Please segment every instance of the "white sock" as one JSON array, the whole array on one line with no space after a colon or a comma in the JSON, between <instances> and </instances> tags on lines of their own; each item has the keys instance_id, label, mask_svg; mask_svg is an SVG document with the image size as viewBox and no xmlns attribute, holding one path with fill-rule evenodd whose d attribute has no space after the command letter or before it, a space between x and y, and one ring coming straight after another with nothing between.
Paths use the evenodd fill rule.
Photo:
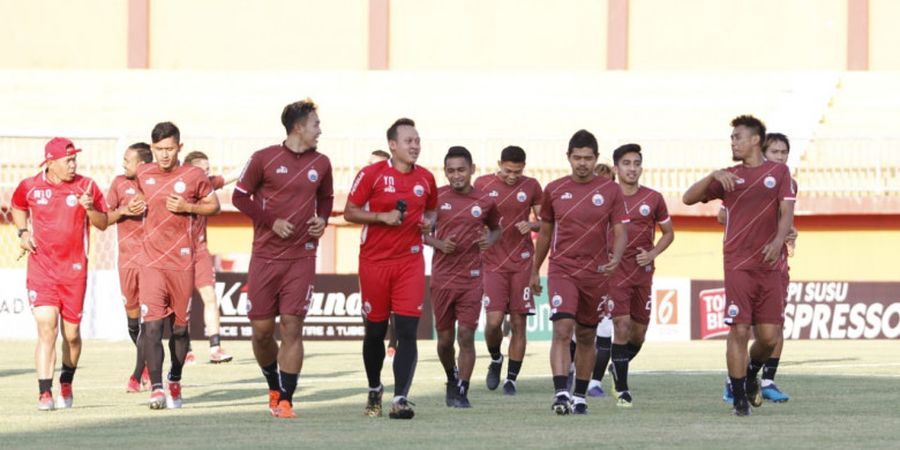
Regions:
<instances>
[{"instance_id":1,"label":"white sock","mask_svg":"<svg viewBox=\"0 0 900 450\"><path fill-rule=\"evenodd\" d=\"M774 384L774 381L772 380L766 379L762 379L761 382L761 387L763 387L764 388Z\"/></svg>"},{"instance_id":2,"label":"white sock","mask_svg":"<svg viewBox=\"0 0 900 450\"><path fill-rule=\"evenodd\" d=\"M602 388L602 382L598 380L592 379L591 379L589 383L589 385L588 389L593 389L594 387L598 387Z\"/></svg>"}]
</instances>

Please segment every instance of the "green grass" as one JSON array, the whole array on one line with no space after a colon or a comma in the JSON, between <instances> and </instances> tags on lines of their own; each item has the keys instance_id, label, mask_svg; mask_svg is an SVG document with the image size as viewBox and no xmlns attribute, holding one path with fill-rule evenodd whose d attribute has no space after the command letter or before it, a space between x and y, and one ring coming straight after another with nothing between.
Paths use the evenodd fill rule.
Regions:
<instances>
[{"instance_id":1,"label":"green grass","mask_svg":"<svg viewBox=\"0 0 900 450\"><path fill-rule=\"evenodd\" d=\"M0 448L270 448L275 447L330 448L452 448L592 448L596 447L655 448L897 448L900 441L900 343L894 341L788 341L778 377L779 385L793 397L786 405L767 403L749 418L734 418L720 398L724 376L724 346L723 342L650 343L634 362L630 383L636 400L633 410L617 410L612 399L590 399L588 417L557 417L549 410L552 397L547 343L531 344L519 384L520 394L512 398L485 389L483 379L487 363L483 355L477 362L470 398L475 408L468 410L447 409L443 402L443 375L431 341L420 341L420 360L411 398L418 406L413 421L364 418L365 382L358 342L311 342L306 345L307 355L298 393L298 420L278 421L267 416L265 385L247 342L227 342L227 349L237 357L228 365L196 364L185 369L184 409L152 411L144 405L149 395L123 393L134 352L129 342L87 341L75 383L75 409L42 413L36 410L37 389L33 369L33 341L3 341L0 375ZM389 364L384 371L386 385L392 380ZM195 343L199 355L205 354L205 343Z\"/></svg>"}]
</instances>

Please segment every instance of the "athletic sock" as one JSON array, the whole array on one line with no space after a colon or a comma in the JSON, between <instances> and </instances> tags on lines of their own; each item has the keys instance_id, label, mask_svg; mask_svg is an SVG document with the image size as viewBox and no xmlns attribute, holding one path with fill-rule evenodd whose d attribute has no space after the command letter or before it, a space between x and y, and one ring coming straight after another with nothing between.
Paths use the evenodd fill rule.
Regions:
<instances>
[{"instance_id":1,"label":"athletic sock","mask_svg":"<svg viewBox=\"0 0 900 450\"><path fill-rule=\"evenodd\" d=\"M48 392L48 393L52 391L52 378L48 379L40 379L38 380L39 388L39 394L43 394L44 392Z\"/></svg>"},{"instance_id":2,"label":"athletic sock","mask_svg":"<svg viewBox=\"0 0 900 450\"><path fill-rule=\"evenodd\" d=\"M598 337L596 339L596 358L595 365L592 376L592 380L602 381L611 357L611 337Z\"/></svg>"},{"instance_id":3,"label":"athletic sock","mask_svg":"<svg viewBox=\"0 0 900 450\"><path fill-rule=\"evenodd\" d=\"M281 385L280 386L281 395L280 400L287 400L291 405L293 404L292 400L298 381L299 374L293 374L282 371L279 371Z\"/></svg>"},{"instance_id":4,"label":"athletic sock","mask_svg":"<svg viewBox=\"0 0 900 450\"><path fill-rule=\"evenodd\" d=\"M214 334L209 336L209 345L211 350L216 347L220 347L220 335L218 334Z\"/></svg>"},{"instance_id":5,"label":"athletic sock","mask_svg":"<svg viewBox=\"0 0 900 450\"><path fill-rule=\"evenodd\" d=\"M570 361L574 364L575 359L576 355L577 343L573 340L571 340L570 343L569 347L570 355Z\"/></svg>"},{"instance_id":6,"label":"athletic sock","mask_svg":"<svg viewBox=\"0 0 900 450\"><path fill-rule=\"evenodd\" d=\"M459 393L461 396L465 396L468 394L470 383L468 380L459 380L458 385L459 389Z\"/></svg>"},{"instance_id":7,"label":"athletic sock","mask_svg":"<svg viewBox=\"0 0 900 450\"><path fill-rule=\"evenodd\" d=\"M388 320L381 322L377 322L365 321L365 333L363 343L363 357L369 388L378 388L382 385L381 380L381 373L383 366L385 354L384 340L388 327Z\"/></svg>"},{"instance_id":8,"label":"athletic sock","mask_svg":"<svg viewBox=\"0 0 900 450\"><path fill-rule=\"evenodd\" d=\"M458 381L458 370L455 366L450 369L446 369L445 367L445 372L447 379L448 382L454 383Z\"/></svg>"},{"instance_id":9,"label":"athletic sock","mask_svg":"<svg viewBox=\"0 0 900 450\"><path fill-rule=\"evenodd\" d=\"M518 361L509 359L507 374L507 379L515 382L520 371L523 361Z\"/></svg>"},{"instance_id":10,"label":"athletic sock","mask_svg":"<svg viewBox=\"0 0 900 450\"><path fill-rule=\"evenodd\" d=\"M75 367L71 367L66 365L67 364L62 364L62 368L60 373L59 382L62 384L72 384L73 380L76 369Z\"/></svg>"},{"instance_id":11,"label":"athletic sock","mask_svg":"<svg viewBox=\"0 0 900 450\"><path fill-rule=\"evenodd\" d=\"M633 360L637 355L640 351L642 347L642 345L636 345L629 342L625 346L629 356L629 361Z\"/></svg>"},{"instance_id":12,"label":"athletic sock","mask_svg":"<svg viewBox=\"0 0 900 450\"><path fill-rule=\"evenodd\" d=\"M575 381L573 394L576 398L581 397L579 398L584 398L586 394L588 388L589 380L583 379L576 379Z\"/></svg>"},{"instance_id":13,"label":"athletic sock","mask_svg":"<svg viewBox=\"0 0 900 450\"><path fill-rule=\"evenodd\" d=\"M737 378L733 377L729 377L733 395L735 399L747 398L745 384L747 377Z\"/></svg>"},{"instance_id":14,"label":"athletic sock","mask_svg":"<svg viewBox=\"0 0 900 450\"><path fill-rule=\"evenodd\" d=\"M775 375L779 364L780 358L769 358L765 363L762 372L762 379L767 380L774 381Z\"/></svg>"},{"instance_id":15,"label":"athletic sock","mask_svg":"<svg viewBox=\"0 0 900 450\"><path fill-rule=\"evenodd\" d=\"M154 320L156 321L144 322L141 327L141 341L144 348L144 354L152 387L153 389L162 388L162 368L164 357L164 351L162 343L163 324L163 320Z\"/></svg>"},{"instance_id":16,"label":"athletic sock","mask_svg":"<svg viewBox=\"0 0 900 450\"><path fill-rule=\"evenodd\" d=\"M763 362L751 359L748 365L747 374L747 379L755 379L757 376L763 365Z\"/></svg>"},{"instance_id":17,"label":"athletic sock","mask_svg":"<svg viewBox=\"0 0 900 450\"><path fill-rule=\"evenodd\" d=\"M260 366L262 373L266 380L269 390L276 391L280 391L280 380L278 370L277 361L265 366Z\"/></svg>"},{"instance_id":18,"label":"athletic sock","mask_svg":"<svg viewBox=\"0 0 900 450\"><path fill-rule=\"evenodd\" d=\"M494 346L488 347L488 349L492 362L498 362L501 360L502 356L500 349L500 348L499 344L498 346Z\"/></svg>"},{"instance_id":19,"label":"athletic sock","mask_svg":"<svg viewBox=\"0 0 900 450\"><path fill-rule=\"evenodd\" d=\"M140 329L140 318L127 318L127 326L129 335L133 343L137 346L137 341Z\"/></svg>"},{"instance_id":20,"label":"athletic sock","mask_svg":"<svg viewBox=\"0 0 900 450\"><path fill-rule=\"evenodd\" d=\"M144 369L147 367L145 357L144 358L145 351L143 341L143 336L139 333L135 342L136 346L136 352L135 365L134 370L132 375L135 379L140 381L143 374Z\"/></svg>"},{"instance_id":21,"label":"athletic sock","mask_svg":"<svg viewBox=\"0 0 900 450\"><path fill-rule=\"evenodd\" d=\"M561 392L568 392L566 385L567 385L568 376L564 375L558 375L553 376L553 382L555 391L558 395Z\"/></svg>"},{"instance_id":22,"label":"athletic sock","mask_svg":"<svg viewBox=\"0 0 900 450\"><path fill-rule=\"evenodd\" d=\"M182 372L186 356L189 350L190 343L187 326L179 325L173 325L172 335L169 340L169 348L170 352L171 366L168 378L170 382L181 382Z\"/></svg>"},{"instance_id":23,"label":"athletic sock","mask_svg":"<svg viewBox=\"0 0 900 450\"><path fill-rule=\"evenodd\" d=\"M628 390L628 385L627 380L629 361L628 352L625 345L617 344L613 343L611 347L611 357L615 372L615 389L619 392L623 392Z\"/></svg>"},{"instance_id":24,"label":"athletic sock","mask_svg":"<svg viewBox=\"0 0 900 450\"><path fill-rule=\"evenodd\" d=\"M418 358L417 339L418 318L414 317L395 315L395 324L398 343L396 352L393 363L393 370L395 382L395 396L407 397L414 377ZM383 335L380 341L383 349Z\"/></svg>"}]
</instances>

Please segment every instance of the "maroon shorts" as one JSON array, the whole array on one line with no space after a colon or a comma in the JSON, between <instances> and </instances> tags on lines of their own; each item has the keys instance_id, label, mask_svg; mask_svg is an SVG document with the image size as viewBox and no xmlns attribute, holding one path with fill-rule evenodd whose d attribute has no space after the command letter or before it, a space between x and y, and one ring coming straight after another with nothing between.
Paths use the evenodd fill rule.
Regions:
<instances>
[{"instance_id":1,"label":"maroon shorts","mask_svg":"<svg viewBox=\"0 0 900 450\"><path fill-rule=\"evenodd\" d=\"M605 277L592 277L588 279L576 279L566 275L551 274L548 278L548 294L551 310L551 321L567 318L573 319L579 324L586 327L595 327L605 314L603 300L607 294L609 279Z\"/></svg>"},{"instance_id":2,"label":"maroon shorts","mask_svg":"<svg viewBox=\"0 0 900 450\"><path fill-rule=\"evenodd\" d=\"M782 289L784 300L785 308L787 305L787 293L789 288L790 282L789 270L785 269L786 270L781 271L781 277L783 286Z\"/></svg>"},{"instance_id":3,"label":"maroon shorts","mask_svg":"<svg viewBox=\"0 0 900 450\"><path fill-rule=\"evenodd\" d=\"M270 319L280 315L291 315L301 317L306 317L314 289L315 267L315 257L287 260L270 260L251 256L247 280L248 298L251 305L247 315L249 319L254 320Z\"/></svg>"},{"instance_id":4,"label":"maroon shorts","mask_svg":"<svg viewBox=\"0 0 900 450\"><path fill-rule=\"evenodd\" d=\"M159 269L145 266L140 269L139 282L140 286L139 293L142 320L145 322L163 319L173 314L175 315L175 325L186 326L189 322L190 304L193 291L193 281L194 277L193 270L171 270Z\"/></svg>"},{"instance_id":5,"label":"maroon shorts","mask_svg":"<svg viewBox=\"0 0 900 450\"><path fill-rule=\"evenodd\" d=\"M421 316L425 290L424 261L420 254L415 258L407 258L405 261L391 264L371 263L360 260L359 269L359 276L360 288L363 301L362 313L367 321L378 322L387 321L392 312L399 316L417 317Z\"/></svg>"},{"instance_id":6,"label":"maroon shorts","mask_svg":"<svg viewBox=\"0 0 900 450\"><path fill-rule=\"evenodd\" d=\"M129 268L121 269L120 267L119 272L120 289L125 307L126 311L132 311L140 308L139 297L139 280L140 268Z\"/></svg>"},{"instance_id":7,"label":"maroon shorts","mask_svg":"<svg viewBox=\"0 0 900 450\"><path fill-rule=\"evenodd\" d=\"M725 317L725 324L783 324L785 300L786 293L783 275L778 271L760 271L726 270L725 275L726 308Z\"/></svg>"},{"instance_id":8,"label":"maroon shorts","mask_svg":"<svg viewBox=\"0 0 900 450\"><path fill-rule=\"evenodd\" d=\"M623 286L609 286L609 300L607 304L609 315L614 318L624 316L630 316L634 322L647 326L650 322L651 304L651 284L641 284L643 285Z\"/></svg>"},{"instance_id":9,"label":"maroon shorts","mask_svg":"<svg viewBox=\"0 0 900 450\"><path fill-rule=\"evenodd\" d=\"M85 277L67 282L55 283L39 283L28 280L27 287L29 300L31 307L50 306L55 307L59 310L63 320L73 324L81 323L87 277Z\"/></svg>"},{"instance_id":10,"label":"maroon shorts","mask_svg":"<svg viewBox=\"0 0 900 450\"><path fill-rule=\"evenodd\" d=\"M433 289L431 298L435 319L435 330L442 331L453 329L457 321L461 325L473 330L477 329L481 308L482 294L481 289Z\"/></svg>"},{"instance_id":11,"label":"maroon shorts","mask_svg":"<svg viewBox=\"0 0 900 450\"><path fill-rule=\"evenodd\" d=\"M194 255L194 286L198 289L209 286L215 286L215 271L213 265L213 259L206 248L198 249L198 250Z\"/></svg>"},{"instance_id":12,"label":"maroon shorts","mask_svg":"<svg viewBox=\"0 0 900 450\"><path fill-rule=\"evenodd\" d=\"M498 312L525 315L534 315L536 311L529 286L530 280L530 270L519 272L496 272L488 271L484 273L483 287L484 291L484 305L487 312Z\"/></svg>"}]
</instances>

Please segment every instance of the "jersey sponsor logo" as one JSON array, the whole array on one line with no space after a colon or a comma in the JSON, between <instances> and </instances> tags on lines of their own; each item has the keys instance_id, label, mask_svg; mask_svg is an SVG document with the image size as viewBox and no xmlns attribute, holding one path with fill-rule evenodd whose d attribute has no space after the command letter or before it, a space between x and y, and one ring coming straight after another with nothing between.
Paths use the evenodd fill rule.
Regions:
<instances>
[{"instance_id":1,"label":"jersey sponsor logo","mask_svg":"<svg viewBox=\"0 0 900 450\"><path fill-rule=\"evenodd\" d=\"M482 209L477 205L476 205L471 208L471 215L476 218L480 217L482 214Z\"/></svg>"},{"instance_id":2,"label":"jersey sponsor logo","mask_svg":"<svg viewBox=\"0 0 900 450\"><path fill-rule=\"evenodd\" d=\"M49 202L49 200L52 196L52 191L49 189L42 190L38 189L33 191L33 195L38 205L47 205Z\"/></svg>"},{"instance_id":3,"label":"jersey sponsor logo","mask_svg":"<svg viewBox=\"0 0 900 450\"><path fill-rule=\"evenodd\" d=\"M422 185L416 184L413 188L413 193L418 197L422 197L425 193L425 189Z\"/></svg>"},{"instance_id":4,"label":"jersey sponsor logo","mask_svg":"<svg viewBox=\"0 0 900 450\"><path fill-rule=\"evenodd\" d=\"M395 184L395 180L393 176L384 176L383 179L385 187L384 188L384 192L391 193L397 192L396 191Z\"/></svg>"},{"instance_id":5,"label":"jersey sponsor logo","mask_svg":"<svg viewBox=\"0 0 900 450\"><path fill-rule=\"evenodd\" d=\"M355 192L365 175L365 173L361 172L360 172L354 181L352 185L350 190L351 194Z\"/></svg>"},{"instance_id":6,"label":"jersey sponsor logo","mask_svg":"<svg viewBox=\"0 0 900 450\"><path fill-rule=\"evenodd\" d=\"M554 308L559 308L557 307L561 306L563 301L561 296L558 294L554 294L551 299L551 303Z\"/></svg>"},{"instance_id":7,"label":"jersey sponsor logo","mask_svg":"<svg viewBox=\"0 0 900 450\"><path fill-rule=\"evenodd\" d=\"M72 207L74 207L78 202L77 197L73 194L69 194L66 198L66 202L67 206Z\"/></svg>"},{"instance_id":8,"label":"jersey sponsor logo","mask_svg":"<svg viewBox=\"0 0 900 450\"><path fill-rule=\"evenodd\" d=\"M183 181L179 180L174 185L173 189L176 193L180 194L185 192L186 188L186 184Z\"/></svg>"},{"instance_id":9,"label":"jersey sponsor logo","mask_svg":"<svg viewBox=\"0 0 900 450\"><path fill-rule=\"evenodd\" d=\"M527 195L525 192L521 191L519 191L516 196L517 201L521 203L524 203L527 199Z\"/></svg>"},{"instance_id":10,"label":"jersey sponsor logo","mask_svg":"<svg viewBox=\"0 0 900 450\"><path fill-rule=\"evenodd\" d=\"M444 202L440 207L441 210L445 210L447 211L452 210L452 206L450 203Z\"/></svg>"},{"instance_id":11,"label":"jersey sponsor logo","mask_svg":"<svg viewBox=\"0 0 900 450\"><path fill-rule=\"evenodd\" d=\"M738 178L735 180L736 184L743 184L745 183L745 179L741 178Z\"/></svg>"},{"instance_id":12,"label":"jersey sponsor logo","mask_svg":"<svg viewBox=\"0 0 900 450\"><path fill-rule=\"evenodd\" d=\"M184 247L180 249L180 254L183 256L187 256L191 254L191 249L187 247Z\"/></svg>"},{"instance_id":13,"label":"jersey sponsor logo","mask_svg":"<svg viewBox=\"0 0 900 450\"><path fill-rule=\"evenodd\" d=\"M125 192L126 195L135 195L136 193L135 189L130 187L126 189Z\"/></svg>"},{"instance_id":14,"label":"jersey sponsor logo","mask_svg":"<svg viewBox=\"0 0 900 450\"><path fill-rule=\"evenodd\" d=\"M573 196L571 193L567 192L566 192L559 198L562 200L569 200L573 198Z\"/></svg>"},{"instance_id":15,"label":"jersey sponsor logo","mask_svg":"<svg viewBox=\"0 0 900 450\"><path fill-rule=\"evenodd\" d=\"M319 175L317 171L314 169L310 169L307 174L307 177L310 182L314 183L319 179Z\"/></svg>"},{"instance_id":16,"label":"jersey sponsor logo","mask_svg":"<svg viewBox=\"0 0 900 450\"><path fill-rule=\"evenodd\" d=\"M495 190L493 190L487 195L490 197L499 197L499 193Z\"/></svg>"},{"instance_id":17,"label":"jersey sponsor logo","mask_svg":"<svg viewBox=\"0 0 900 450\"><path fill-rule=\"evenodd\" d=\"M651 211L650 206L646 204L642 204L639 208L639 213L643 216L647 216L649 215Z\"/></svg>"},{"instance_id":18,"label":"jersey sponsor logo","mask_svg":"<svg viewBox=\"0 0 900 450\"><path fill-rule=\"evenodd\" d=\"M601 194L597 193L597 194L593 195L591 200L592 202L595 206L602 206L605 200L603 196Z\"/></svg>"},{"instance_id":19,"label":"jersey sponsor logo","mask_svg":"<svg viewBox=\"0 0 900 450\"><path fill-rule=\"evenodd\" d=\"M472 269L474 270L470 270L470 278L476 278L480 276L481 274L480 270L476 269Z\"/></svg>"},{"instance_id":20,"label":"jersey sponsor logo","mask_svg":"<svg viewBox=\"0 0 900 450\"><path fill-rule=\"evenodd\" d=\"M156 182L155 178L151 177L147 179L145 183L148 185L155 185L156 183Z\"/></svg>"},{"instance_id":21,"label":"jersey sponsor logo","mask_svg":"<svg viewBox=\"0 0 900 450\"><path fill-rule=\"evenodd\" d=\"M281 165L276 169L275 173L278 174L287 174L288 172L288 168L286 167L287 166Z\"/></svg>"},{"instance_id":22,"label":"jersey sponsor logo","mask_svg":"<svg viewBox=\"0 0 900 450\"><path fill-rule=\"evenodd\" d=\"M764 186L770 189L774 188L776 185L776 181L774 177L770 175L765 177L763 182Z\"/></svg>"}]
</instances>

